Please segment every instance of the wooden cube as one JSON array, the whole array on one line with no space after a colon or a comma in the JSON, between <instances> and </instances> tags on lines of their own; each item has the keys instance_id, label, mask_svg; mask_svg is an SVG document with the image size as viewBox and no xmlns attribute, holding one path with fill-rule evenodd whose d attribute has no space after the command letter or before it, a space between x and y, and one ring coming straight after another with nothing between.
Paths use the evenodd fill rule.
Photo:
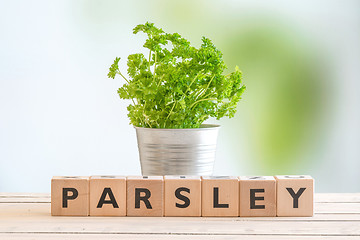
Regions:
<instances>
[{"instance_id":1,"label":"wooden cube","mask_svg":"<svg viewBox=\"0 0 360 240\"><path fill-rule=\"evenodd\" d=\"M277 183L277 216L313 216L313 212L314 180L311 176L303 175L287 175L289 176L284 175L282 176L275 176Z\"/></svg>"},{"instance_id":2,"label":"wooden cube","mask_svg":"<svg viewBox=\"0 0 360 240\"><path fill-rule=\"evenodd\" d=\"M164 201L164 216L192 216L197 217L201 216L201 177L197 176L164 176L164 192L165 196Z\"/></svg>"},{"instance_id":3,"label":"wooden cube","mask_svg":"<svg viewBox=\"0 0 360 240\"><path fill-rule=\"evenodd\" d=\"M120 176L91 176L89 182L90 180L90 216L126 216L126 177Z\"/></svg>"},{"instance_id":4,"label":"wooden cube","mask_svg":"<svg viewBox=\"0 0 360 240\"><path fill-rule=\"evenodd\" d=\"M276 217L276 179L272 176L254 176L252 177L239 177L240 181L240 217L248 217L263 216Z\"/></svg>"},{"instance_id":5,"label":"wooden cube","mask_svg":"<svg viewBox=\"0 0 360 240\"><path fill-rule=\"evenodd\" d=\"M211 216L238 216L239 212L239 182L237 177L225 176L209 176L205 177L202 177L202 216L210 217Z\"/></svg>"},{"instance_id":6,"label":"wooden cube","mask_svg":"<svg viewBox=\"0 0 360 240\"><path fill-rule=\"evenodd\" d=\"M164 195L163 192L164 182L162 176L134 176L132 177L127 177L127 216L163 216L163 199Z\"/></svg>"},{"instance_id":7,"label":"wooden cube","mask_svg":"<svg viewBox=\"0 0 360 240\"><path fill-rule=\"evenodd\" d=\"M88 216L89 212L89 177L71 176L53 176L51 183L51 215L56 216Z\"/></svg>"}]
</instances>

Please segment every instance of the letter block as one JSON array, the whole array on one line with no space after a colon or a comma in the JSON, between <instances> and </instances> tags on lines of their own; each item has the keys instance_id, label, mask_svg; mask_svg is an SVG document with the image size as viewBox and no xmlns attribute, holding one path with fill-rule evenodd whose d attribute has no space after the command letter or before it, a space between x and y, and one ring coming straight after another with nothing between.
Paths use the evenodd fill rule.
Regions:
<instances>
[{"instance_id":1,"label":"letter block","mask_svg":"<svg viewBox=\"0 0 360 240\"><path fill-rule=\"evenodd\" d=\"M165 198L164 206L165 216L192 216L197 217L201 216L201 178L198 176L165 176L164 179Z\"/></svg>"},{"instance_id":2,"label":"letter block","mask_svg":"<svg viewBox=\"0 0 360 240\"><path fill-rule=\"evenodd\" d=\"M262 176L244 177L239 177L240 181L240 217L248 217L263 216L276 217L276 179L272 176Z\"/></svg>"},{"instance_id":3,"label":"letter block","mask_svg":"<svg viewBox=\"0 0 360 240\"><path fill-rule=\"evenodd\" d=\"M74 176L70 177L60 176L53 176L51 183L51 216L88 216L89 212L89 178L87 177Z\"/></svg>"},{"instance_id":4,"label":"letter block","mask_svg":"<svg viewBox=\"0 0 360 240\"><path fill-rule=\"evenodd\" d=\"M239 212L239 181L237 177L225 176L207 176L202 178L202 216L208 217L213 216L238 216Z\"/></svg>"},{"instance_id":5,"label":"letter block","mask_svg":"<svg viewBox=\"0 0 360 240\"><path fill-rule=\"evenodd\" d=\"M91 176L89 182L90 180L90 216L126 216L126 177L122 176Z\"/></svg>"},{"instance_id":6,"label":"letter block","mask_svg":"<svg viewBox=\"0 0 360 240\"><path fill-rule=\"evenodd\" d=\"M311 176L303 175L297 175L299 176L291 175L284 175L282 176L275 176L277 183L277 216L313 216L313 206L314 184L314 180Z\"/></svg>"},{"instance_id":7,"label":"letter block","mask_svg":"<svg viewBox=\"0 0 360 240\"><path fill-rule=\"evenodd\" d=\"M163 206L164 196L163 191L164 185L163 176L133 176L131 177L127 177L127 216L163 216Z\"/></svg>"}]
</instances>

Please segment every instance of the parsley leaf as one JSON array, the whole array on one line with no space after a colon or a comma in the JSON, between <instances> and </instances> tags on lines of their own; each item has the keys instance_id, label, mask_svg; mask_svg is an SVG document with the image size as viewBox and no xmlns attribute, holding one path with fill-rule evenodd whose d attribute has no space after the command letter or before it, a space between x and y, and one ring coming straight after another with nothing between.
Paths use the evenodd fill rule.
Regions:
<instances>
[{"instance_id":1,"label":"parsley leaf","mask_svg":"<svg viewBox=\"0 0 360 240\"><path fill-rule=\"evenodd\" d=\"M222 58L222 54L214 45L210 39L202 37L202 46L198 49L190 45L190 42L183 38L177 33L166 33L160 28L155 27L153 23L148 22L136 26L133 30L134 35L140 32L146 33L148 38L142 46L149 50L148 59L141 53L129 55L127 63L129 80L121 73L118 66L120 58L116 58L109 69L108 77L114 79L118 74L127 82L117 90L121 99L129 99L133 102L128 107L130 122L133 126L152 128L197 128L210 117L219 119L225 116L233 117L236 111L236 106L246 88L242 83L242 74L238 67L231 74L223 75L226 66Z\"/></svg>"}]
</instances>

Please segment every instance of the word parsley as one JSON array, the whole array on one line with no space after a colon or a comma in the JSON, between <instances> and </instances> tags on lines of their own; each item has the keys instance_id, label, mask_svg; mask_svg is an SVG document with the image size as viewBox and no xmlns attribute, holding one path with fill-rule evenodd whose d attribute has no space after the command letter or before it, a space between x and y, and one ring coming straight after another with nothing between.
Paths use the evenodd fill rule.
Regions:
<instances>
[{"instance_id":1,"label":"word parsley","mask_svg":"<svg viewBox=\"0 0 360 240\"><path fill-rule=\"evenodd\" d=\"M226 66L222 58L222 54L212 43L210 39L202 37L202 46L198 49L190 45L190 42L183 38L177 33L166 33L160 28L155 27L153 23L147 23L136 26L133 30L134 35L140 32L147 34L148 38L143 46L149 50L149 56L147 57L140 53L129 55L127 63L129 79L120 72L118 64L121 58L116 58L109 69L108 77L114 79L118 74L127 82L117 90L121 99L129 99L133 101L127 108L129 112L130 123L137 127L158 128L198 128L208 117L213 117L218 120L224 116L233 117L236 111L236 106L246 88L242 83L242 72L236 67L234 72L227 75L222 75Z\"/></svg>"}]
</instances>

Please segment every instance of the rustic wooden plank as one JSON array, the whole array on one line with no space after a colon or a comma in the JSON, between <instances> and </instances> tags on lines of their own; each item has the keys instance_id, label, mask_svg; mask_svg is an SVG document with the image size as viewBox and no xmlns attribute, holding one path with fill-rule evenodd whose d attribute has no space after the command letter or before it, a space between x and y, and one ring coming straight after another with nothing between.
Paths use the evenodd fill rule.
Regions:
<instances>
[{"instance_id":1,"label":"rustic wooden plank","mask_svg":"<svg viewBox=\"0 0 360 240\"><path fill-rule=\"evenodd\" d=\"M23 198L15 197L0 197L0 204L3 203L50 203L51 201L49 197L41 197L31 198L21 197Z\"/></svg>"},{"instance_id":2,"label":"rustic wooden plank","mask_svg":"<svg viewBox=\"0 0 360 240\"><path fill-rule=\"evenodd\" d=\"M320 202L346 202L359 203L360 201L360 193L315 193L314 200L314 201L319 203Z\"/></svg>"},{"instance_id":3,"label":"rustic wooden plank","mask_svg":"<svg viewBox=\"0 0 360 240\"><path fill-rule=\"evenodd\" d=\"M29 198L35 198L39 197L44 198L50 198L50 193L16 193L0 192L0 198L6 197L17 198L24 198L22 197Z\"/></svg>"},{"instance_id":4,"label":"rustic wooden plank","mask_svg":"<svg viewBox=\"0 0 360 240\"><path fill-rule=\"evenodd\" d=\"M123 239L134 238L165 239L177 237L199 239L233 239L240 235L244 239L282 239L297 236L301 239L305 237L320 239L333 237L360 238L360 204L357 200L357 194L337 198L336 194L329 196L329 201L320 197L315 205L315 217L280 217L244 218L236 217L232 218L174 217L113 217L51 217L49 198L44 195L36 195L28 196L24 194L19 197L13 196L13 199L41 199L48 202L28 203L0 203L0 239L75 239L98 239L105 236L106 239L118 238ZM4 195L2 199L12 199ZM334 202L338 198L340 202Z\"/></svg>"},{"instance_id":5,"label":"rustic wooden plank","mask_svg":"<svg viewBox=\"0 0 360 240\"><path fill-rule=\"evenodd\" d=\"M280 235L295 234L304 235L311 234L315 236L326 235L349 235L360 236L360 214L318 214L314 217L300 218L277 217L273 218L266 217L262 218L220 218L216 217L210 218L189 217L185 218L181 217L87 217L50 217L50 204L33 204L29 203L23 204L10 203L8 204L0 204L0 233L20 232L37 233L95 233L132 234L215 234L225 235L227 234L240 235L247 235L251 234L262 235L271 234Z\"/></svg>"},{"instance_id":6,"label":"rustic wooden plank","mask_svg":"<svg viewBox=\"0 0 360 240\"><path fill-rule=\"evenodd\" d=\"M15 240L41 240L45 239L64 240L74 240L76 239L81 240L104 239L108 240L119 239L125 239L142 240L146 239L150 240L177 239L190 239L199 240L218 239L222 239L226 240L231 239L237 239L240 237L236 235L202 235L162 234L137 234L139 235L131 234L57 234L59 233L52 234L30 233L21 234L16 233L6 234L0 234L0 239ZM318 240L327 239L331 240L333 239L342 240L346 240L359 239L359 236L316 236L316 238L313 236L278 236L280 235L273 236L267 235L263 236L259 235L241 235L242 240L278 240L287 239L297 240L320 239Z\"/></svg>"},{"instance_id":7,"label":"rustic wooden plank","mask_svg":"<svg viewBox=\"0 0 360 240\"><path fill-rule=\"evenodd\" d=\"M235 221L223 221L219 220L209 221L199 221L195 218L183 220L178 218L162 218L158 217L146 218L133 217L101 218L79 218L62 217L58 218L45 218L34 222L33 217L26 220L18 220L9 219L5 221L0 221L0 233L61 233L78 234L82 233L105 234L157 234L198 235L264 235L284 235L313 236L335 236L339 235L360 236L359 222L345 222L341 221L335 222L311 222L305 221L300 223L291 221L284 222L272 221Z\"/></svg>"},{"instance_id":8,"label":"rustic wooden plank","mask_svg":"<svg viewBox=\"0 0 360 240\"><path fill-rule=\"evenodd\" d=\"M315 213L343 213L360 214L360 203L315 203L314 209Z\"/></svg>"}]
</instances>

